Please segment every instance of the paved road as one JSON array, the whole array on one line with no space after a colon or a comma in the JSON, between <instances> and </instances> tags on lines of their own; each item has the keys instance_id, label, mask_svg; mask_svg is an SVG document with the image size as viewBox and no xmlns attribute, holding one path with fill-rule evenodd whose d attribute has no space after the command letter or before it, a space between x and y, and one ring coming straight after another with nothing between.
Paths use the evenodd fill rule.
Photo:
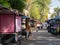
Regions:
<instances>
[{"instance_id":1,"label":"paved road","mask_svg":"<svg viewBox=\"0 0 60 45\"><path fill-rule=\"evenodd\" d=\"M60 45L60 36L56 36L52 35L45 30L41 30L38 32L33 31L33 35L27 40L25 39L21 41L21 45Z\"/></svg>"}]
</instances>

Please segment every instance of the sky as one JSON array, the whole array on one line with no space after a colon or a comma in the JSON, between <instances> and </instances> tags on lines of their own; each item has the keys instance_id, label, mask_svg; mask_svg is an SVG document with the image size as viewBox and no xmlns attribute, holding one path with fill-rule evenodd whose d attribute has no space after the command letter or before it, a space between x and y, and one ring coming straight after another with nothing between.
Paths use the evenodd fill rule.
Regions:
<instances>
[{"instance_id":1,"label":"sky","mask_svg":"<svg viewBox=\"0 0 60 45\"><path fill-rule=\"evenodd\" d=\"M51 14L49 14L49 18L50 16L54 11L53 9L56 7L59 7L60 9L60 1L56 0L51 0L51 4L49 5L50 11Z\"/></svg>"}]
</instances>

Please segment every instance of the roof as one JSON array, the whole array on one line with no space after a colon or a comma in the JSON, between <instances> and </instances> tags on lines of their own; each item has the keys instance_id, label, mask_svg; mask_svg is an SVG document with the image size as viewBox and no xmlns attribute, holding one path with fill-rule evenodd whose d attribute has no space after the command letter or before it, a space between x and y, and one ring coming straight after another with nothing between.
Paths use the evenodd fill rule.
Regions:
<instances>
[{"instance_id":1,"label":"roof","mask_svg":"<svg viewBox=\"0 0 60 45\"><path fill-rule=\"evenodd\" d=\"M47 19L47 23L50 23L50 20L51 22L52 23L56 22L54 21L52 22L51 20L56 20L60 20L60 16L56 16L55 18L48 20Z\"/></svg>"},{"instance_id":2,"label":"roof","mask_svg":"<svg viewBox=\"0 0 60 45\"><path fill-rule=\"evenodd\" d=\"M12 14L13 12L9 9L1 5L0 6L0 14Z\"/></svg>"},{"instance_id":3,"label":"roof","mask_svg":"<svg viewBox=\"0 0 60 45\"><path fill-rule=\"evenodd\" d=\"M52 19L59 19L60 21L60 16L56 16L56 17Z\"/></svg>"}]
</instances>

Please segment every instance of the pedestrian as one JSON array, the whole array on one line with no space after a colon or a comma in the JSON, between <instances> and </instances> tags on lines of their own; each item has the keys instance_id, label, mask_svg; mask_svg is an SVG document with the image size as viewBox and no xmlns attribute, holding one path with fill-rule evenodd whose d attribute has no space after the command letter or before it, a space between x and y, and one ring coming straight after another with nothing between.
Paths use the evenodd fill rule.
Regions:
<instances>
[{"instance_id":1,"label":"pedestrian","mask_svg":"<svg viewBox=\"0 0 60 45\"><path fill-rule=\"evenodd\" d=\"M30 35L32 35L30 28L30 27L29 23L26 28L27 36L26 34L27 39Z\"/></svg>"}]
</instances>

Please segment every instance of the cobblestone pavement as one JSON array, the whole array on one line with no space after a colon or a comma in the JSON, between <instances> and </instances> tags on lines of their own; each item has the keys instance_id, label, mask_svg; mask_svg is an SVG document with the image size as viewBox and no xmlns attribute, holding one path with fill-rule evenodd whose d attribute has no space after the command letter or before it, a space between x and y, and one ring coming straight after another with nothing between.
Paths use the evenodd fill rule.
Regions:
<instances>
[{"instance_id":1,"label":"cobblestone pavement","mask_svg":"<svg viewBox=\"0 0 60 45\"><path fill-rule=\"evenodd\" d=\"M35 32L32 32L32 36L27 39L28 40L25 39L21 41L21 45L60 45L60 36L55 36L47 32L47 30L41 30L37 32L33 31Z\"/></svg>"}]
</instances>

